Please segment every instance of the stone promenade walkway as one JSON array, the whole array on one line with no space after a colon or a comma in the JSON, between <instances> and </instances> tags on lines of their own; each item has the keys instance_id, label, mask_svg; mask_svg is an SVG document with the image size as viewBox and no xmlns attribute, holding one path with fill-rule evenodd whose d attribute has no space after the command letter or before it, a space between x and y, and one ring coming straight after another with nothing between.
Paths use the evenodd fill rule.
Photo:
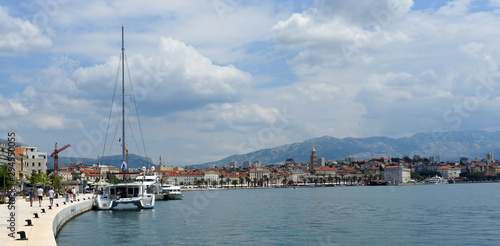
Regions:
<instances>
[{"instance_id":1,"label":"stone promenade walkway","mask_svg":"<svg viewBox=\"0 0 500 246\"><path fill-rule=\"evenodd\" d=\"M14 206L7 204L0 205L0 245L8 246L13 245L56 245L55 237L58 231L67 221L76 216L91 209L93 200L90 194L84 194L77 197L78 201L71 202L64 204L65 198L54 199L54 206L49 208L50 203L48 197L44 197L41 208L38 201L33 201L33 207L31 207L28 201L21 197L17 197L16 202ZM21 238L20 231L24 231L27 240L18 240ZM28 226L27 219L30 219L32 226ZM34 217L36 212L38 218ZM41 210L44 209L45 213Z\"/></svg>"}]
</instances>

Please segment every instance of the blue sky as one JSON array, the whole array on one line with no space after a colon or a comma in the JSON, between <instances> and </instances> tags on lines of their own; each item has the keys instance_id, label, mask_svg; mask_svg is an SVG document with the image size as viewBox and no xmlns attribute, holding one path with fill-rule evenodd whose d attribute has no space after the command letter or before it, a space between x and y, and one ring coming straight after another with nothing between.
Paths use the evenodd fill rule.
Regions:
<instances>
[{"instance_id":1,"label":"blue sky","mask_svg":"<svg viewBox=\"0 0 500 246\"><path fill-rule=\"evenodd\" d=\"M102 155L105 129L102 125L108 118L121 48L121 25L125 26L126 52L130 75L137 94L137 101L148 155L157 163L160 155L167 165L185 165L202 163L263 148L269 148L325 135L341 138L378 136L401 137L423 132L477 129L496 131L500 100L498 89L500 1L412 1L408 0L312 1L253 1L231 0L177 1L92 1L54 0L46 1L0 1L0 128L2 132L16 131L22 142L39 147L42 151L51 152L55 143L73 145L61 155L91 157ZM119 147L111 136L107 141Z\"/></svg>"}]
</instances>

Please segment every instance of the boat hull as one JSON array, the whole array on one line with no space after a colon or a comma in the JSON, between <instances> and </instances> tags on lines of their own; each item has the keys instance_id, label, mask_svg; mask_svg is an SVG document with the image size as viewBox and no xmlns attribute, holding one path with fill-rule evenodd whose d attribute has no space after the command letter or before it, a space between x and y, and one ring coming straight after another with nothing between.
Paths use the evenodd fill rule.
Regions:
<instances>
[{"instance_id":1,"label":"boat hull","mask_svg":"<svg viewBox=\"0 0 500 246\"><path fill-rule=\"evenodd\" d=\"M146 192L148 186L138 183L130 183L128 184L120 184L110 185L104 188L103 194L98 195L94 205L96 209L101 210L108 210L117 208L131 208L150 209L154 208L155 202L155 195Z\"/></svg>"},{"instance_id":2,"label":"boat hull","mask_svg":"<svg viewBox=\"0 0 500 246\"><path fill-rule=\"evenodd\" d=\"M168 193L168 199L171 200L181 200L183 199L183 195L181 194L174 194L170 193L169 195Z\"/></svg>"}]
</instances>

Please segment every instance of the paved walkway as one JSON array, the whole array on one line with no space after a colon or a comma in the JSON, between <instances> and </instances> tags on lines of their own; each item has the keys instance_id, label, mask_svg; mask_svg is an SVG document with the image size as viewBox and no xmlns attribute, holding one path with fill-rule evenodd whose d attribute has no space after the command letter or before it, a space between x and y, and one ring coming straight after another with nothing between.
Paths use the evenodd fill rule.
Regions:
<instances>
[{"instance_id":1,"label":"paved walkway","mask_svg":"<svg viewBox=\"0 0 500 246\"><path fill-rule=\"evenodd\" d=\"M0 205L0 245L4 245L8 246L13 245L56 245L55 236L58 230L66 221L79 214L88 210L92 204L91 194L84 194L77 197L80 201L64 204L65 198L54 199L54 206L49 210L50 203L48 197L44 197L41 208L38 201L33 201L33 207L30 207L30 203L21 197L17 197L14 206L7 204ZM26 236L27 240L19 240L20 236L19 231L24 231ZM27 219L31 219L32 226L27 226ZM39 218L34 217L36 212ZM41 211L45 208L45 214Z\"/></svg>"}]
</instances>

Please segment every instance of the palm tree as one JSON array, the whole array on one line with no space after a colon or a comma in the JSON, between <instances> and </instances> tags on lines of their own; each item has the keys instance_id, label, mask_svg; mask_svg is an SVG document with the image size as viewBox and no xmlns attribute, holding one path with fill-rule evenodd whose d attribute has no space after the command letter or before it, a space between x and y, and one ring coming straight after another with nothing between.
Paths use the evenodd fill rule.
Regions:
<instances>
[{"instance_id":1,"label":"palm tree","mask_svg":"<svg viewBox=\"0 0 500 246\"><path fill-rule=\"evenodd\" d=\"M257 178L254 177L253 180L253 186L256 187L257 183Z\"/></svg>"},{"instance_id":2,"label":"palm tree","mask_svg":"<svg viewBox=\"0 0 500 246\"><path fill-rule=\"evenodd\" d=\"M240 176L239 178L239 182L240 186L244 183L244 178Z\"/></svg>"},{"instance_id":3,"label":"palm tree","mask_svg":"<svg viewBox=\"0 0 500 246\"><path fill-rule=\"evenodd\" d=\"M263 176L264 181L266 181L266 186L268 186L269 181L269 177L266 175Z\"/></svg>"},{"instance_id":4,"label":"palm tree","mask_svg":"<svg viewBox=\"0 0 500 246\"><path fill-rule=\"evenodd\" d=\"M221 174L219 175L221 188L222 187L224 183L223 179L224 177L225 176Z\"/></svg>"},{"instance_id":5,"label":"palm tree","mask_svg":"<svg viewBox=\"0 0 500 246\"><path fill-rule=\"evenodd\" d=\"M232 180L232 185L233 183L234 188L236 188L236 186L238 183L238 181L236 180Z\"/></svg>"},{"instance_id":6,"label":"palm tree","mask_svg":"<svg viewBox=\"0 0 500 246\"><path fill-rule=\"evenodd\" d=\"M334 178L330 175L332 174L330 174L327 179L330 184L332 183L333 179Z\"/></svg>"},{"instance_id":7,"label":"palm tree","mask_svg":"<svg viewBox=\"0 0 500 246\"><path fill-rule=\"evenodd\" d=\"M231 182L231 178L230 180L229 176L226 180L226 182L228 185L229 186Z\"/></svg>"},{"instance_id":8,"label":"palm tree","mask_svg":"<svg viewBox=\"0 0 500 246\"><path fill-rule=\"evenodd\" d=\"M285 186L288 180L286 176L284 176L282 182L283 186Z\"/></svg>"},{"instance_id":9,"label":"palm tree","mask_svg":"<svg viewBox=\"0 0 500 246\"><path fill-rule=\"evenodd\" d=\"M245 177L245 179L247 183L247 187L250 187L251 179L249 177Z\"/></svg>"}]
</instances>

